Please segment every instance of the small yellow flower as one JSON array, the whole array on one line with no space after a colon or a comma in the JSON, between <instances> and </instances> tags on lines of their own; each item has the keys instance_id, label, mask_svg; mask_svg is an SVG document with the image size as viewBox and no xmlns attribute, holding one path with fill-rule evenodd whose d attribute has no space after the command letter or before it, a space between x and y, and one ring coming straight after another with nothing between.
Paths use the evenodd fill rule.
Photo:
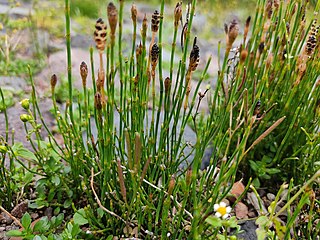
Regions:
<instances>
[{"instance_id":1,"label":"small yellow flower","mask_svg":"<svg viewBox=\"0 0 320 240\"><path fill-rule=\"evenodd\" d=\"M225 219L229 217L231 215L229 214L231 211L231 207L226 205L226 203L222 202L219 203L221 204L215 204L214 206L215 216L220 217L223 219Z\"/></svg>"}]
</instances>

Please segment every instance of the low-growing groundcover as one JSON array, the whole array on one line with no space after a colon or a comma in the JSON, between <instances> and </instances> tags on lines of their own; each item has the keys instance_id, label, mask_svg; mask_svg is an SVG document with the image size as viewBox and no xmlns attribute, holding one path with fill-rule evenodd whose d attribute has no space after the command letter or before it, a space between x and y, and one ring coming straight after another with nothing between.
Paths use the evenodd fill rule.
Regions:
<instances>
[{"instance_id":1,"label":"low-growing groundcover","mask_svg":"<svg viewBox=\"0 0 320 240\"><path fill-rule=\"evenodd\" d=\"M109 26L100 18L93 27L96 49L90 48L91 63L79 62L83 88L81 94L73 89L71 72L70 3L66 0L65 7L69 97L65 109L56 103L55 90L58 79L54 74L50 80L54 115L62 143L57 140L41 116L32 75L32 68L28 69L33 90L30 99L22 100L21 105L26 111L20 117L33 150L29 151L19 143L9 142L9 129L0 137L1 145L0 197L1 209L22 228L10 231L6 235L33 239L235 239L241 228L233 208L246 200L246 192L257 199L255 222L257 226L256 234L258 239L317 239L320 227L319 216L319 165L320 37L317 20L320 3L315 6L312 20L306 19L308 2L258 0L255 16L249 17L243 27L236 19L225 25L226 41L217 46L220 52L224 51L224 58L220 59L217 83L214 89L199 89L212 60L202 58L197 38L192 31L192 22L196 20L196 0L185 6L180 2L171 10L174 14L173 23L167 22L164 12L164 0L149 19L145 16L140 26L136 5L131 7L132 31L132 47L130 53L122 54L122 25L124 13L124 0L106 5ZM12 213L14 199L29 199L28 203L19 204L29 210L17 220ZM170 69L163 69L162 52L163 44L172 44ZM258 188L264 188L275 193L267 209L263 205ZM45 217L33 222L29 212L41 212L54 208L50 217ZM196 135L196 142L187 142L183 136L187 125L191 125ZM174 24L172 41L161 33L166 24ZM201 169L202 159L209 147L212 153L208 168ZM247 185L237 194L231 189L240 178ZM199 113L199 105L204 98L208 98L208 113ZM1 89L2 110L8 122L4 97ZM97 51L101 60L97 63L93 63L93 55ZM47 131L47 139L41 138L40 131ZM174 61L176 55L182 50L180 61ZM200 71L199 62L205 63L200 74L192 74ZM92 76L88 76L88 68L92 68ZM197 86L190 84L196 77ZM181 47L177 45L177 38L181 39ZM24 183L23 192L19 187Z\"/></svg>"}]
</instances>

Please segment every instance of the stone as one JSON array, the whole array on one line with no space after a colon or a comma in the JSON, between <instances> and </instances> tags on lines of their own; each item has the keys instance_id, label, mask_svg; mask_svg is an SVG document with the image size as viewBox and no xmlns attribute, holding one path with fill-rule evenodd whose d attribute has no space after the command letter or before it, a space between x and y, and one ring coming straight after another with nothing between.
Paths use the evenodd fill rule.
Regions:
<instances>
[{"instance_id":1,"label":"stone","mask_svg":"<svg viewBox=\"0 0 320 240\"><path fill-rule=\"evenodd\" d=\"M242 224L241 225L241 230L244 231L237 236L239 240L256 240L257 238L256 232L254 231L258 228L257 227L254 221L248 221L250 220L246 221Z\"/></svg>"},{"instance_id":2,"label":"stone","mask_svg":"<svg viewBox=\"0 0 320 240\"><path fill-rule=\"evenodd\" d=\"M48 217L48 219L51 219L53 215L53 211L52 207L49 207L45 209L44 214L44 215Z\"/></svg>"},{"instance_id":3,"label":"stone","mask_svg":"<svg viewBox=\"0 0 320 240\"><path fill-rule=\"evenodd\" d=\"M271 193L267 193L267 195L266 195L268 199L268 200L273 201L275 200L275 195Z\"/></svg>"},{"instance_id":4,"label":"stone","mask_svg":"<svg viewBox=\"0 0 320 240\"><path fill-rule=\"evenodd\" d=\"M6 76L0 76L0 87L1 85L2 89L6 89L12 91L16 94L20 92L24 92L27 88L28 84L27 86L26 80L20 77Z\"/></svg>"},{"instance_id":5,"label":"stone","mask_svg":"<svg viewBox=\"0 0 320 240\"><path fill-rule=\"evenodd\" d=\"M248 211L248 216L249 218L253 218L257 217L257 215L253 209L250 209L249 213Z\"/></svg>"},{"instance_id":6,"label":"stone","mask_svg":"<svg viewBox=\"0 0 320 240\"><path fill-rule=\"evenodd\" d=\"M35 212L34 212L30 214L31 218L34 220L38 218L39 218L39 214Z\"/></svg>"},{"instance_id":7,"label":"stone","mask_svg":"<svg viewBox=\"0 0 320 240\"><path fill-rule=\"evenodd\" d=\"M26 134L23 123L20 119L20 115L27 112L21 107L18 101L14 106L7 109L8 120L9 126L9 137L8 141L11 145L11 138L13 129L14 131L14 138L15 142L21 142L26 149L32 150L31 144L26 138ZM52 100L45 98L47 99L39 99L39 107L45 122L50 130L54 123L53 118L54 120L54 116L49 112L52 107ZM0 133L4 136L6 129L5 116L1 111L0 113ZM47 134L43 126L40 133L44 140ZM8 161L6 161L5 166L8 167ZM28 124L28 129L31 126ZM39 123L41 123L39 120L38 119Z\"/></svg>"},{"instance_id":8,"label":"stone","mask_svg":"<svg viewBox=\"0 0 320 240\"><path fill-rule=\"evenodd\" d=\"M28 202L26 201L24 201L20 203L16 206L15 206L11 212L12 215L17 218L22 218L22 217L26 212L28 208Z\"/></svg>"},{"instance_id":9,"label":"stone","mask_svg":"<svg viewBox=\"0 0 320 240\"><path fill-rule=\"evenodd\" d=\"M245 187L242 182L241 180L236 182L235 181L234 185L233 185L230 193L236 197L237 198L244 192L245 188Z\"/></svg>"},{"instance_id":10,"label":"stone","mask_svg":"<svg viewBox=\"0 0 320 240\"><path fill-rule=\"evenodd\" d=\"M271 202L266 196L265 196L261 198L265 206L268 207L270 206Z\"/></svg>"},{"instance_id":11,"label":"stone","mask_svg":"<svg viewBox=\"0 0 320 240\"><path fill-rule=\"evenodd\" d=\"M238 220L239 219L244 219L248 217L248 208L244 203L240 202L238 202L235 206L235 214Z\"/></svg>"},{"instance_id":12,"label":"stone","mask_svg":"<svg viewBox=\"0 0 320 240\"><path fill-rule=\"evenodd\" d=\"M30 8L22 6L23 7L16 7L12 8L6 4L0 3L0 14L8 14L13 17L15 18L26 17L33 14L34 12L35 11Z\"/></svg>"},{"instance_id":13,"label":"stone","mask_svg":"<svg viewBox=\"0 0 320 240\"><path fill-rule=\"evenodd\" d=\"M246 195L248 195L248 199L251 204L252 204L259 215L262 214L267 214L268 212L263 202L261 200L261 210L260 207L259 201L255 193L253 192L251 192Z\"/></svg>"},{"instance_id":14,"label":"stone","mask_svg":"<svg viewBox=\"0 0 320 240\"><path fill-rule=\"evenodd\" d=\"M7 224L5 225L9 225L14 221L9 217L11 216L9 216L5 213L4 212L0 214L0 223Z\"/></svg>"},{"instance_id":15,"label":"stone","mask_svg":"<svg viewBox=\"0 0 320 240\"><path fill-rule=\"evenodd\" d=\"M205 150L204 155L202 159L201 168L202 169L203 169L207 168L210 164L210 160L212 156L214 151L214 147L212 146L210 146Z\"/></svg>"}]
</instances>

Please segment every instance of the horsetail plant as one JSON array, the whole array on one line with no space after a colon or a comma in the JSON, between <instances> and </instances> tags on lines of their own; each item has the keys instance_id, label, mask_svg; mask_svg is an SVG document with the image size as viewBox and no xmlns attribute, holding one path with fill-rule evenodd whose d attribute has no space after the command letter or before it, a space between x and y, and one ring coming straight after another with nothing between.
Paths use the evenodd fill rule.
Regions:
<instances>
[{"instance_id":1,"label":"horsetail plant","mask_svg":"<svg viewBox=\"0 0 320 240\"><path fill-rule=\"evenodd\" d=\"M309 25L305 15L307 10L306 3L299 1L258 1L256 16L247 18L240 46L236 46L241 26L235 19L225 26L226 38L224 59L219 57L217 83L213 92L208 86L204 91L200 89L203 81L208 75L211 59L200 59L200 50L191 25L196 18L196 0L192 0L188 5L184 27L179 28L183 13L182 2L178 2L173 10L173 39L170 43L163 33L166 20L163 1L151 17L144 15L139 39L136 30L138 22L138 11L135 5L131 6L132 34L132 49L127 52L122 50L123 33L124 1L119 1L119 8L112 2L106 7L109 25L108 29L100 17L95 24L94 38L97 53L90 47L92 91L88 83L88 65L80 61L79 76L83 86L83 98L78 97L78 106L74 105L71 75L70 15L70 2L65 0L69 98L65 110L60 112L55 96L55 88L58 80L56 74L51 77L51 89L54 113L63 144L59 144L44 122L38 106L31 71L32 97L26 113L21 117L36 158L31 159L36 166L37 172L25 166L32 173L41 175L40 185L45 183L51 200L57 195L57 203L69 208L71 204L90 230L86 237L111 239L120 236L144 239L212 239L232 237L238 233L239 227L235 218L228 215L231 209L224 204L216 205L227 198L235 181L242 177L239 172L244 172L248 190L251 183L256 186L261 185L260 179L269 179L276 174L284 181L290 181L289 193L299 202L299 208L306 204L306 197L299 199L301 191L294 193L293 182L314 189L319 172L316 162L319 151L319 82L319 32L315 20ZM299 226L294 226L292 220L297 217L290 210L293 199L280 209L288 212L289 226L285 231L286 237L292 232L297 235ZM7 128L6 138L0 138L2 165L9 148ZM164 44L171 44L170 64L167 70L163 60L163 48ZM208 96L209 103L208 114L199 116L199 103ZM178 62L175 61L177 36L181 32L182 55ZM210 146L212 150L208 168L201 169L203 157ZM193 129L194 139L186 139L185 134L190 122ZM42 126L47 131L49 144L45 145L40 133ZM9 173L1 171L0 178L6 180L11 177ZM220 206L220 213L228 219L221 219L214 216ZM93 63L94 53L99 55L98 67ZM235 232L228 231L229 226L234 226ZM275 222L277 214L268 218ZM245 193L234 201L239 202ZM19 159L11 153L11 159ZM10 193L6 199L13 199ZM205 61L204 67L198 64Z\"/></svg>"}]
</instances>

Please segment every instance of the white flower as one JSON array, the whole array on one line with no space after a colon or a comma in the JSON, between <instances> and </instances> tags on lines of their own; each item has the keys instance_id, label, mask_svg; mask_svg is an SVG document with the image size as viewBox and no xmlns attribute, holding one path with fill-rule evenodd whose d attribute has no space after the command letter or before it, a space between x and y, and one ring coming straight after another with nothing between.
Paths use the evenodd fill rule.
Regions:
<instances>
[{"instance_id":1,"label":"white flower","mask_svg":"<svg viewBox=\"0 0 320 240\"><path fill-rule=\"evenodd\" d=\"M215 216L220 217L222 217L222 219L225 219L231 215L229 214L231 211L232 210L231 207L226 205L226 203L222 202L219 203L221 204L215 204L214 206Z\"/></svg>"}]
</instances>

